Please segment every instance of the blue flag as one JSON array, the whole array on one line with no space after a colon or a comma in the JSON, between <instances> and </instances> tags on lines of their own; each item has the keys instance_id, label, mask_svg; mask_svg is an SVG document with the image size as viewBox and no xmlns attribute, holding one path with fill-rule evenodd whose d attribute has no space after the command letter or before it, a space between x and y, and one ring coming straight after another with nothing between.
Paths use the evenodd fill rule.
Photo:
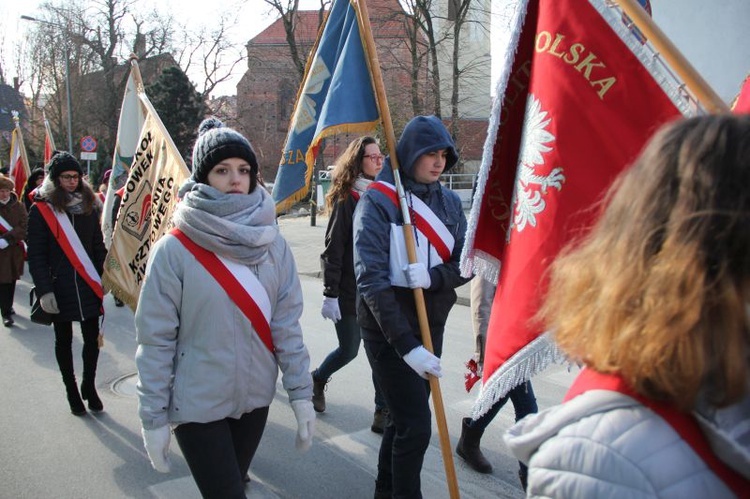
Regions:
<instances>
[{"instance_id":1,"label":"blue flag","mask_svg":"<svg viewBox=\"0 0 750 499\"><path fill-rule=\"evenodd\" d=\"M277 213L283 213L307 194L315 160L321 140L326 137L341 133L364 133L373 131L380 119L370 71L357 18L357 5L349 0L335 0L324 26L311 53L292 117L278 172L274 183L273 196Z\"/></svg>"}]
</instances>

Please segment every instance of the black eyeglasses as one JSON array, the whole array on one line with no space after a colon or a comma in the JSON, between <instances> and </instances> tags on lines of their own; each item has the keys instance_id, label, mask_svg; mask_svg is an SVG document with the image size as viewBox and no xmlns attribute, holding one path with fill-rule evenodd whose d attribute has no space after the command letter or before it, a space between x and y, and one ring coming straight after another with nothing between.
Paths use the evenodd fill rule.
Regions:
<instances>
[{"instance_id":1,"label":"black eyeglasses","mask_svg":"<svg viewBox=\"0 0 750 499\"><path fill-rule=\"evenodd\" d=\"M71 174L61 174L60 177L61 179L66 180L77 180L79 179L79 175L77 174L69 175Z\"/></svg>"},{"instance_id":2,"label":"black eyeglasses","mask_svg":"<svg viewBox=\"0 0 750 499\"><path fill-rule=\"evenodd\" d=\"M383 161L385 156L381 154L370 154L368 155L363 155L363 157L371 159L372 161L379 162Z\"/></svg>"}]
</instances>

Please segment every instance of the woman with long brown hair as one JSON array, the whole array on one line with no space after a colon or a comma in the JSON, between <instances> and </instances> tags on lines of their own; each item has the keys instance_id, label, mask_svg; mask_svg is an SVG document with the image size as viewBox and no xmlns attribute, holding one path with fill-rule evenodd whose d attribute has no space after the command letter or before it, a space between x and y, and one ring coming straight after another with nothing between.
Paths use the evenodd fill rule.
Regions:
<instances>
[{"instance_id":1,"label":"woman with long brown hair","mask_svg":"<svg viewBox=\"0 0 750 499\"><path fill-rule=\"evenodd\" d=\"M313 401L316 412L325 412L325 388L331 376L354 359L357 355L361 341L360 329L357 323L355 306L356 290L353 261L352 223L354 211L358 200L382 168L384 158L375 137L365 136L353 140L335 162L332 185L326 197L326 208L330 215L325 237L325 251L320 255L324 282L322 316L334 322L339 344L313 372L314 390ZM383 433L388 410L376 384L373 379L375 391L375 411L371 430L377 433Z\"/></svg>"},{"instance_id":2,"label":"woman with long brown hair","mask_svg":"<svg viewBox=\"0 0 750 499\"><path fill-rule=\"evenodd\" d=\"M83 415L87 411L81 399L88 400L88 408L96 412L103 411L103 404L96 391L95 378L99 354L99 318L103 315L101 277L106 251L99 223L100 204L93 191L83 179L83 170L75 157L65 151L54 154L47 168L48 175L37 191L29 213L28 230L28 258L29 268L42 308L47 312L54 315L53 324L55 335L55 354L65 387L71 412L75 415ZM80 393L77 387L72 354L72 321L80 322L83 339L83 377Z\"/></svg>"},{"instance_id":3,"label":"woman with long brown hair","mask_svg":"<svg viewBox=\"0 0 750 499\"><path fill-rule=\"evenodd\" d=\"M549 292L540 314L542 328L553 331L557 343L572 361L586 365L562 405L523 419L505 437L514 454L529 465L528 494L537 497L732 497L746 495L750 487L750 316L750 116L700 116L670 124L656 134L633 167L614 184L599 222L588 236L568 248L552 265Z\"/></svg>"}]
</instances>

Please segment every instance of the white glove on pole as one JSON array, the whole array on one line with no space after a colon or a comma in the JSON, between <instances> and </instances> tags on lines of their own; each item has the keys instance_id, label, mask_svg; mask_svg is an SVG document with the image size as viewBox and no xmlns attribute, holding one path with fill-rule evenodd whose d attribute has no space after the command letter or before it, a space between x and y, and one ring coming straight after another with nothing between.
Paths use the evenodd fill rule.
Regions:
<instances>
[{"instance_id":1,"label":"white glove on pole","mask_svg":"<svg viewBox=\"0 0 750 499\"><path fill-rule=\"evenodd\" d=\"M50 314L56 314L60 312L56 300L55 296L53 292L50 292L45 294L39 298L42 309L46 312Z\"/></svg>"},{"instance_id":2,"label":"white glove on pole","mask_svg":"<svg viewBox=\"0 0 750 499\"><path fill-rule=\"evenodd\" d=\"M425 379L428 379L427 373L439 378L442 377L441 362L439 358L420 345L421 346L416 347L401 358L418 374Z\"/></svg>"},{"instance_id":3,"label":"white glove on pole","mask_svg":"<svg viewBox=\"0 0 750 499\"><path fill-rule=\"evenodd\" d=\"M321 310L321 314L325 319L329 319L336 323L342 318L338 302L338 298L324 296L324 298Z\"/></svg>"},{"instance_id":4,"label":"white glove on pole","mask_svg":"<svg viewBox=\"0 0 750 499\"><path fill-rule=\"evenodd\" d=\"M316 414L314 410L312 401L308 400L293 400L291 404L298 426L295 444L297 449L302 452L306 451L311 447L315 425Z\"/></svg>"},{"instance_id":5,"label":"white glove on pole","mask_svg":"<svg viewBox=\"0 0 750 499\"><path fill-rule=\"evenodd\" d=\"M4 249L8 247L9 245L8 241L6 239L2 238L0 238L0 249Z\"/></svg>"},{"instance_id":6,"label":"white glove on pole","mask_svg":"<svg viewBox=\"0 0 750 499\"><path fill-rule=\"evenodd\" d=\"M428 289L431 284L431 280L428 269L424 263L414 263L408 265L403 269L407 283L411 289L423 288Z\"/></svg>"},{"instance_id":7,"label":"white glove on pole","mask_svg":"<svg viewBox=\"0 0 750 499\"><path fill-rule=\"evenodd\" d=\"M169 473L171 466L169 455L169 449L171 436L171 432L168 425L151 430L142 429L142 433L145 449L151 462L153 468L160 473Z\"/></svg>"}]
</instances>

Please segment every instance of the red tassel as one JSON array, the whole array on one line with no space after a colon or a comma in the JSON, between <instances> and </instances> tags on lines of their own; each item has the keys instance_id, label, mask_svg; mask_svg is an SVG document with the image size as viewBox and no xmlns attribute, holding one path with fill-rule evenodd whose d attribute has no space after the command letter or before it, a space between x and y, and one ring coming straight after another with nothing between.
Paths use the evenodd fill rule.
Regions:
<instances>
[{"instance_id":1,"label":"red tassel","mask_svg":"<svg viewBox=\"0 0 750 499\"><path fill-rule=\"evenodd\" d=\"M468 393L473 387L481 378L478 374L478 365L474 359L470 359L465 365L469 371L469 372L464 375L465 381L465 388Z\"/></svg>"}]
</instances>

